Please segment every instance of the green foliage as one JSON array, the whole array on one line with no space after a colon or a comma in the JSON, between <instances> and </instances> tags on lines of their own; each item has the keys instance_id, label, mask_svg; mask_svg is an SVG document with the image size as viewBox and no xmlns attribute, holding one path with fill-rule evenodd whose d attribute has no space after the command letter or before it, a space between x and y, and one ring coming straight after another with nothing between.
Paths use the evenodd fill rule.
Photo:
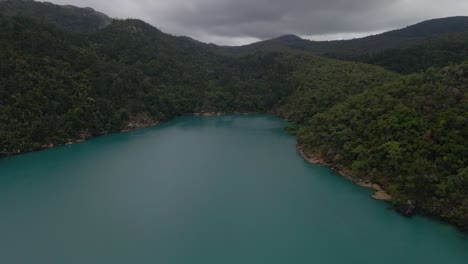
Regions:
<instances>
[{"instance_id":1,"label":"green foliage","mask_svg":"<svg viewBox=\"0 0 468 264\"><path fill-rule=\"evenodd\" d=\"M400 73L407 74L420 71L423 71L431 67L440 67L448 65L451 63L460 63L468 59L468 33L461 33L447 36L439 39L431 40L419 45L413 47L402 49L391 49L380 52L344 58L350 60L359 61L371 64L378 65L390 70Z\"/></svg>"},{"instance_id":2,"label":"green foliage","mask_svg":"<svg viewBox=\"0 0 468 264\"><path fill-rule=\"evenodd\" d=\"M188 113L209 111L230 112L267 112L288 95L293 86L288 77L293 70L293 65L286 54L257 54L238 59L226 58L213 54L202 45L192 40L170 36L141 21L133 20L117 20L103 30L85 35L72 33L34 19L22 17L0 17L1 70L0 75L0 152L4 155L39 149L49 145L54 145L133 127L140 127Z\"/></svg>"},{"instance_id":3,"label":"green foliage","mask_svg":"<svg viewBox=\"0 0 468 264\"><path fill-rule=\"evenodd\" d=\"M319 152L328 162L352 169L353 173L362 177L368 177L389 187L397 203L404 203L408 200L414 200L428 213L440 216L462 226L467 227L468 205L467 171L468 167L468 107L466 100L468 93L468 61L464 64L437 69L432 68L424 73L407 76L374 89L367 90L307 120L307 125L299 135L299 141L309 152Z\"/></svg>"},{"instance_id":4,"label":"green foliage","mask_svg":"<svg viewBox=\"0 0 468 264\"><path fill-rule=\"evenodd\" d=\"M326 110L352 96L373 88L397 77L397 74L392 74L380 68L360 63L334 61L317 57L310 57L302 56L300 60L295 61L296 65L293 77L297 84L297 89L295 89L286 102L277 109L277 113L289 120L293 122L303 122L308 118L318 113Z\"/></svg>"},{"instance_id":5,"label":"green foliage","mask_svg":"<svg viewBox=\"0 0 468 264\"><path fill-rule=\"evenodd\" d=\"M289 134L293 136L297 136L302 128L303 128L303 126L299 124L290 124L285 127L285 131Z\"/></svg>"},{"instance_id":6,"label":"green foliage","mask_svg":"<svg viewBox=\"0 0 468 264\"><path fill-rule=\"evenodd\" d=\"M111 23L112 19L105 15L90 8L80 8L72 6L62 6L56 5L46 2L38 2L30 0L0 0L0 13L5 16L23 16L34 17L41 20L50 23L67 30L77 32L92 32L100 29Z\"/></svg>"},{"instance_id":7,"label":"green foliage","mask_svg":"<svg viewBox=\"0 0 468 264\"><path fill-rule=\"evenodd\" d=\"M309 41L293 35L287 35L273 39L238 47L212 47L212 49L221 54L239 56L261 52L285 52L303 54L312 54L335 59L351 61L357 61L380 66L398 73L407 74L425 70L431 67L440 67L455 63L460 63L468 59L468 17L450 17L448 18L430 20L401 29L363 38L337 41Z\"/></svg>"}]
</instances>

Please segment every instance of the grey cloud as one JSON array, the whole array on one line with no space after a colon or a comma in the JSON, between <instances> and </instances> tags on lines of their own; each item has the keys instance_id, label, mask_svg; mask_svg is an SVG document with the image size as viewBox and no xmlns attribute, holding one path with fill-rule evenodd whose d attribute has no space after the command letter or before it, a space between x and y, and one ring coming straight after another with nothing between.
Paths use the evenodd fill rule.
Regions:
<instances>
[{"instance_id":1,"label":"grey cloud","mask_svg":"<svg viewBox=\"0 0 468 264\"><path fill-rule=\"evenodd\" d=\"M367 33L381 31L404 26L427 19L441 17L457 15L468 15L468 1L452 0L293 0L164 0L50 0L58 4L71 4L79 6L89 6L106 13L114 17L125 18L129 17L142 19L169 33L179 35L186 35L207 42L212 41L221 44L239 44L278 36L284 34L296 34L302 36L314 36L321 40L329 36L359 36Z\"/></svg>"}]
</instances>

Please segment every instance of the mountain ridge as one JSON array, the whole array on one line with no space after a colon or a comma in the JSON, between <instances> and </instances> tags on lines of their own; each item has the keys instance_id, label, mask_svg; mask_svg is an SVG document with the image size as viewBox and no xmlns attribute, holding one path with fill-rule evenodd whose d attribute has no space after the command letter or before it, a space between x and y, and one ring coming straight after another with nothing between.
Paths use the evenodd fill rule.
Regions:
<instances>
[{"instance_id":1,"label":"mountain ridge","mask_svg":"<svg viewBox=\"0 0 468 264\"><path fill-rule=\"evenodd\" d=\"M292 35L284 35L271 39L241 46L224 46L217 51L221 53L231 55L244 55L264 49L271 51L280 51L284 50L293 51L304 51L309 52L315 55L324 55L328 53L340 53L341 55L371 53L382 51L386 49L403 48L414 46L428 40L442 38L447 35L468 32L468 16L456 16L452 17L440 18L422 21L422 22L399 29L388 31L380 34L347 40L315 41L305 39Z\"/></svg>"},{"instance_id":2,"label":"mountain ridge","mask_svg":"<svg viewBox=\"0 0 468 264\"><path fill-rule=\"evenodd\" d=\"M38 2L31 0L2 0L0 3L0 14L7 16L31 16L39 19L43 19L49 22L65 29L77 32L92 32L103 28L111 23L112 19L103 13L97 11L89 7L82 8L71 5L58 5L48 2Z\"/></svg>"},{"instance_id":3,"label":"mountain ridge","mask_svg":"<svg viewBox=\"0 0 468 264\"><path fill-rule=\"evenodd\" d=\"M416 45L428 40L438 39L450 34L463 33L468 33L468 16L453 16L426 20L415 24L374 35L346 40L317 41L305 39L293 34L286 34L274 38L245 45L235 46L222 46L211 43L205 43L195 39L185 36L178 36L182 38L189 38L199 43L205 44L220 53L232 55L247 55L260 49L264 49L268 51L282 51L289 48L289 51L306 51L316 55L323 55L341 50L348 52L357 52L360 54L367 52L375 52L387 49L404 48ZM47 16L51 16L58 15L49 10L59 10L63 12L67 9L72 10L70 16L75 19L81 15L85 15L87 20L93 20L88 23L98 23L89 29L79 29L76 31L93 31L98 30L110 24L113 19L104 14L89 7L78 7L71 5L58 5L48 2L39 2L32 0L0 0L0 13L8 15L17 15L19 14L40 17L47 20ZM51 19L48 21L63 27L69 30L75 30L65 23L60 24L60 18L56 19ZM9 14L8 7L15 10ZM282 43L284 46L274 46ZM399 43L394 43L396 38ZM272 43L272 47L267 47ZM150 26L157 28L155 25Z\"/></svg>"}]
</instances>

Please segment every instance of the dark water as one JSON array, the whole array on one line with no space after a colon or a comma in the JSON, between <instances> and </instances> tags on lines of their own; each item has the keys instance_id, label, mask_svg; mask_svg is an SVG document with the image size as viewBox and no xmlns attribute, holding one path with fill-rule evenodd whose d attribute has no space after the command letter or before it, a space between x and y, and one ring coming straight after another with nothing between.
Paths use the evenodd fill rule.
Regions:
<instances>
[{"instance_id":1,"label":"dark water","mask_svg":"<svg viewBox=\"0 0 468 264\"><path fill-rule=\"evenodd\" d=\"M407 220L392 211L387 204L369 199L371 192L351 184L327 169L307 164L296 152L294 139L283 132L284 122L271 116L227 116L222 117L184 117L156 128L104 137L76 145L0 160L0 263L62 264L142 264L151 263L174 264L221 264L240 263L244 264L327 263L435 263L439 264L468 263L468 238L450 226L419 217Z\"/></svg>"}]
</instances>

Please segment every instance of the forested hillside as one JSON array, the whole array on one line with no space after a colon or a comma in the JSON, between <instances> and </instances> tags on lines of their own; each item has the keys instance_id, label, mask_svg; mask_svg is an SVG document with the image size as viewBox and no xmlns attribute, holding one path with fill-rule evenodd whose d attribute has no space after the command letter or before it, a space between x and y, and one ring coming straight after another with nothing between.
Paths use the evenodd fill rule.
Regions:
<instances>
[{"instance_id":1,"label":"forested hillside","mask_svg":"<svg viewBox=\"0 0 468 264\"><path fill-rule=\"evenodd\" d=\"M314 41L306 40L294 35L287 35L272 39L238 47L217 47L218 52L233 55L244 55L266 50L271 51L302 51L311 53L317 55L332 54L336 57L352 57L363 54L380 52L389 49L398 49L411 47L429 41L447 37L451 35L468 33L468 17L450 17L425 21L408 27L391 31L376 35L350 40L322 41Z\"/></svg>"},{"instance_id":2,"label":"forested hillside","mask_svg":"<svg viewBox=\"0 0 468 264\"><path fill-rule=\"evenodd\" d=\"M0 136L0 156L7 156L77 141L122 130L145 127L185 114L200 112L241 112L274 113L295 123L301 128L298 133L299 142L307 153L321 156L330 164L350 171L355 176L381 183L394 197L397 207L413 200L422 211L442 218L464 228L468 228L467 198L468 194L468 145L467 64L448 64L462 61L466 55L466 35L455 33L463 30L465 18L432 21L421 25L429 29L415 34L413 27L391 33L394 41L411 38L412 34L418 39L446 32L446 37L422 43L417 46L383 51L370 55L360 55L352 59L383 66L375 66L354 61L343 61L315 56L308 52L262 49L245 56L224 56L211 46L185 37L171 36L140 20L107 20L106 16L91 10L58 6L30 1L0 1ZM422 70L434 66L443 66L405 77L385 69L404 73ZM275 41L294 43L301 40L292 35Z\"/></svg>"},{"instance_id":3,"label":"forested hillside","mask_svg":"<svg viewBox=\"0 0 468 264\"><path fill-rule=\"evenodd\" d=\"M345 58L348 60L358 61L381 66L389 70L400 73L407 74L425 70L431 67L440 67L448 65L451 63L460 63L468 59L468 33L460 33L433 40L427 41L425 43L404 49L391 49L372 54L367 54Z\"/></svg>"},{"instance_id":4,"label":"forested hillside","mask_svg":"<svg viewBox=\"0 0 468 264\"><path fill-rule=\"evenodd\" d=\"M322 157L329 163L339 168L348 168L354 176L383 184L393 195L395 204L405 204L408 200L414 202L427 213L445 218L461 226L468 226L468 128L468 61L463 64L436 69L432 68L424 73L410 75L388 83L375 89L368 90L337 105L331 109L309 117L298 134L299 141L308 153Z\"/></svg>"},{"instance_id":5,"label":"forested hillside","mask_svg":"<svg viewBox=\"0 0 468 264\"><path fill-rule=\"evenodd\" d=\"M11 18L3 17L0 21L0 42L3 48L0 55L2 59L0 80L3 85L1 92L1 113L2 131L0 138L3 155L39 149L51 145L61 144L123 129L146 126L184 114L198 112L267 112L277 108L298 85L308 79L313 79L313 75L294 73L317 68L317 73L322 74L322 83L332 87L336 80L352 71L363 74L362 80L369 80L353 87L342 87L341 96L331 99L335 102L365 89L369 84L382 83L394 76L379 68L351 62L345 63L322 58L273 53L252 55L237 59L215 55L196 42L168 35L145 23L137 20L117 20L103 30L85 36L63 31L56 27L30 18L18 17Z\"/></svg>"},{"instance_id":6,"label":"forested hillside","mask_svg":"<svg viewBox=\"0 0 468 264\"><path fill-rule=\"evenodd\" d=\"M53 24L67 30L77 32L89 32L96 31L106 26L112 22L111 18L104 14L96 11L90 8L80 8L72 6L60 6L45 2L38 2L31 0L0 0L0 14L7 16L23 16L34 17L39 20Z\"/></svg>"},{"instance_id":7,"label":"forested hillside","mask_svg":"<svg viewBox=\"0 0 468 264\"><path fill-rule=\"evenodd\" d=\"M425 70L433 66L444 66L450 63L459 63L468 59L467 41L468 37L468 17L451 17L426 21L401 29L395 30L377 35L357 39L337 41L309 41L293 35L286 35L273 39L238 47L211 47L221 54L239 56L260 52L283 52L308 53L325 57L353 61L359 61L380 66L395 72L406 74Z\"/></svg>"}]
</instances>

